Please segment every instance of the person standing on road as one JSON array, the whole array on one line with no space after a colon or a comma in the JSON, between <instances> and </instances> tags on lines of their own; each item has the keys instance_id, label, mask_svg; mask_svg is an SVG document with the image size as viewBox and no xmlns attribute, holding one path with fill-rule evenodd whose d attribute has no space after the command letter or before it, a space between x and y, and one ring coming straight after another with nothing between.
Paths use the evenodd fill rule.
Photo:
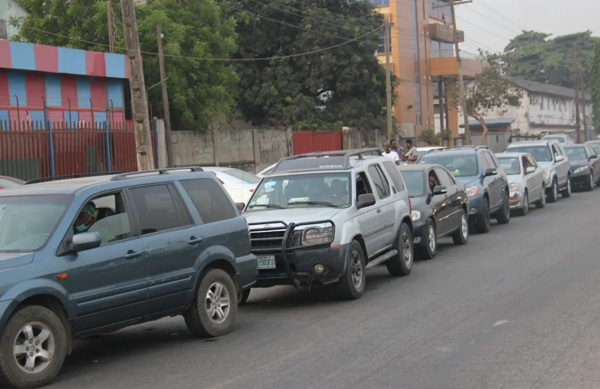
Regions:
<instances>
[{"instance_id":1,"label":"person standing on road","mask_svg":"<svg viewBox=\"0 0 600 389\"><path fill-rule=\"evenodd\" d=\"M400 159L398 153L392 150L389 142L385 142L383 145L384 152L381 154L384 156L391 159L395 162L396 166L400 164Z\"/></svg>"},{"instance_id":2,"label":"person standing on road","mask_svg":"<svg viewBox=\"0 0 600 389\"><path fill-rule=\"evenodd\" d=\"M417 161L418 157L416 151L416 149L414 148L412 140L408 139L407 141L406 139L406 146L408 151L405 153L402 159L404 161L413 163Z\"/></svg>"},{"instance_id":3,"label":"person standing on road","mask_svg":"<svg viewBox=\"0 0 600 389\"><path fill-rule=\"evenodd\" d=\"M398 154L400 160L402 160L403 156L403 150L400 148L399 148L395 139L391 139L390 142L390 149Z\"/></svg>"}]
</instances>

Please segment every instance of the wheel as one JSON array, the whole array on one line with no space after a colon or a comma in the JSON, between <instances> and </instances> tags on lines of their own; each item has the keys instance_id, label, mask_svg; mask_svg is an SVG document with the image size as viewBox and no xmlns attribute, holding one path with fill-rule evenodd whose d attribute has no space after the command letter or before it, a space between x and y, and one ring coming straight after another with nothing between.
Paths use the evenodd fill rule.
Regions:
<instances>
[{"instance_id":1,"label":"wheel","mask_svg":"<svg viewBox=\"0 0 600 389\"><path fill-rule=\"evenodd\" d=\"M468 242L469 234L469 229L467 212L463 209L461 217L461 224L460 228L453 233L452 237L454 244L459 245L464 245Z\"/></svg>"},{"instance_id":2,"label":"wheel","mask_svg":"<svg viewBox=\"0 0 600 389\"><path fill-rule=\"evenodd\" d=\"M338 297L345 300L354 300L360 298L364 292L366 283L365 255L362 247L357 240L353 240L350 245L346 256L347 270L343 277L342 276L336 286Z\"/></svg>"},{"instance_id":3,"label":"wheel","mask_svg":"<svg viewBox=\"0 0 600 389\"><path fill-rule=\"evenodd\" d=\"M594 181L593 172L591 172L586 183L585 190L588 191L593 191L594 189Z\"/></svg>"},{"instance_id":4,"label":"wheel","mask_svg":"<svg viewBox=\"0 0 600 389\"><path fill-rule=\"evenodd\" d=\"M572 190L571 184L571 180L570 175L567 180L567 185L565 189L561 192L562 197L564 198L568 198L571 196Z\"/></svg>"},{"instance_id":5,"label":"wheel","mask_svg":"<svg viewBox=\"0 0 600 389\"><path fill-rule=\"evenodd\" d=\"M546 195L545 184L542 184L542 189L540 194L540 198L536 201L536 208L541 209L545 207L546 203Z\"/></svg>"},{"instance_id":6,"label":"wheel","mask_svg":"<svg viewBox=\"0 0 600 389\"><path fill-rule=\"evenodd\" d=\"M425 241L423 242L423 246L419 248L419 257L425 259L433 259L437 252L437 233L436 228L434 222L430 219L427 223L425 227Z\"/></svg>"},{"instance_id":7,"label":"wheel","mask_svg":"<svg viewBox=\"0 0 600 389\"><path fill-rule=\"evenodd\" d=\"M508 224L510 220L510 202L508 194L508 191L505 190L503 193L503 201L502 206L499 212L497 213L496 218L499 224Z\"/></svg>"},{"instance_id":8,"label":"wheel","mask_svg":"<svg viewBox=\"0 0 600 389\"><path fill-rule=\"evenodd\" d=\"M245 305L249 297L251 290L251 288L248 288L241 293L240 299L238 303L238 305Z\"/></svg>"},{"instance_id":9,"label":"wheel","mask_svg":"<svg viewBox=\"0 0 600 389\"><path fill-rule=\"evenodd\" d=\"M48 384L56 377L62 366L67 353L67 346L68 336L63 323L59 317L51 310L40 306L27 306L15 313L8 322L2 334L0 342L0 386L4 387L33 388Z\"/></svg>"},{"instance_id":10,"label":"wheel","mask_svg":"<svg viewBox=\"0 0 600 389\"><path fill-rule=\"evenodd\" d=\"M549 203L553 203L557 201L558 199L558 192L559 194L558 188L558 184L556 178L554 178L553 181L551 188L549 188L547 196L547 200Z\"/></svg>"},{"instance_id":11,"label":"wheel","mask_svg":"<svg viewBox=\"0 0 600 389\"><path fill-rule=\"evenodd\" d=\"M184 314L185 321L189 330L194 334L201 337L215 337L223 335L231 331L234 323L238 305L236 289L234 282L229 274L220 269L210 269L204 276L200 282L195 300L191 307Z\"/></svg>"},{"instance_id":12,"label":"wheel","mask_svg":"<svg viewBox=\"0 0 600 389\"><path fill-rule=\"evenodd\" d=\"M410 274L414 262L413 241L413 236L410 228L404 221L401 226L399 235L397 241L397 246L398 254L386 262L387 269L391 276L396 277L405 276Z\"/></svg>"},{"instance_id":13,"label":"wheel","mask_svg":"<svg viewBox=\"0 0 600 389\"><path fill-rule=\"evenodd\" d=\"M522 208L518 210L518 213L522 216L526 216L529 212L529 197L527 189L524 194Z\"/></svg>"},{"instance_id":14,"label":"wheel","mask_svg":"<svg viewBox=\"0 0 600 389\"><path fill-rule=\"evenodd\" d=\"M486 233L490 231L490 220L489 201L487 197L484 197L483 201L483 205L482 212L479 217L475 225L476 231L480 233Z\"/></svg>"}]
</instances>

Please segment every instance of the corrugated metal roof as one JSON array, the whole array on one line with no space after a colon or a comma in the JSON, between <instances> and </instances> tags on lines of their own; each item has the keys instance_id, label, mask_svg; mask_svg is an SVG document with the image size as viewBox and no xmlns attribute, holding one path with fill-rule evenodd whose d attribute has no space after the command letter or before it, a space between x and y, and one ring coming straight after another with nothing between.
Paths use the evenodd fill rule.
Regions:
<instances>
[{"instance_id":1,"label":"corrugated metal roof","mask_svg":"<svg viewBox=\"0 0 600 389\"><path fill-rule=\"evenodd\" d=\"M527 80L515 77L504 77L508 80L518 86L531 92L562 97L575 98L575 90L559 86L537 82ZM586 99L591 101L591 96L589 93L585 93Z\"/></svg>"}]
</instances>

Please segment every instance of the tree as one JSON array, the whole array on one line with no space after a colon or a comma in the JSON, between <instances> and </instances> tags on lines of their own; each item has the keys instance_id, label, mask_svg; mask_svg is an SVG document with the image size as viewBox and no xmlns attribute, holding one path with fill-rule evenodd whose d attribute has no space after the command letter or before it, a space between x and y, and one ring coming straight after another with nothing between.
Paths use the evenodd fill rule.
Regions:
<instances>
[{"instance_id":1,"label":"tree","mask_svg":"<svg viewBox=\"0 0 600 389\"><path fill-rule=\"evenodd\" d=\"M374 54L378 46L378 31L374 31L384 23L382 17L369 2L348 2L344 0L325 0L317 2L308 2L301 0L291 0L276 4L250 0L229 0L229 11L239 20L237 31L239 37L236 58L257 58L289 56L293 57L263 61L249 61L237 63L236 67L240 80L237 105L244 118L257 125L293 126L299 128L336 128L341 125L362 129L384 127L385 93L385 73ZM335 45L339 47L309 55L293 56L299 54L324 49ZM375 32L344 45L349 40L360 37L371 31Z\"/></svg>"},{"instance_id":2,"label":"tree","mask_svg":"<svg viewBox=\"0 0 600 389\"><path fill-rule=\"evenodd\" d=\"M498 69L488 66L479 74L475 78L468 86L466 91L467 107L467 111L468 115L478 121L481 125L483 129L481 144L486 144L486 137L488 130L485 120L485 116L486 112L493 109L498 110L505 110L509 107L520 107L522 96L522 91L518 90L514 85L507 80L503 78ZM460 100L456 97L451 100L457 109L457 102ZM453 87L456 95L458 88Z\"/></svg>"},{"instance_id":3,"label":"tree","mask_svg":"<svg viewBox=\"0 0 600 389\"><path fill-rule=\"evenodd\" d=\"M233 89L237 80L234 66L222 62L190 58L229 58L236 50L235 20L231 17L223 17L220 8L214 0L183 1L179 0L149 0L146 4L137 7L138 32L143 53L146 83L148 87L160 81L157 58L153 53L157 52L156 25L161 24L164 37L165 62L169 88L171 119L174 129L200 130L209 128L211 123L228 114L233 103ZM12 21L22 27L17 38L25 41L90 50L107 51L108 38L106 1L96 0L77 1L65 0L17 0L29 14L27 18ZM119 0L111 0L115 14L115 25L120 37L118 45L123 53L122 26ZM149 101L155 112L162 108L160 88L149 90Z\"/></svg>"},{"instance_id":4,"label":"tree","mask_svg":"<svg viewBox=\"0 0 600 389\"><path fill-rule=\"evenodd\" d=\"M594 50L592 59L590 64L589 73L589 89L591 93L593 102L593 112L592 117L595 130L600 133L600 42L596 42L594 46Z\"/></svg>"}]
</instances>

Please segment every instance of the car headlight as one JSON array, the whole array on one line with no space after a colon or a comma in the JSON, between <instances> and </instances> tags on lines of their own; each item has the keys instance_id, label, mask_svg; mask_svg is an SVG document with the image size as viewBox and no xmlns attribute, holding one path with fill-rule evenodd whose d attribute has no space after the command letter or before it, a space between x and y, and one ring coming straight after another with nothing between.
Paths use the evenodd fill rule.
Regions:
<instances>
[{"instance_id":1,"label":"car headlight","mask_svg":"<svg viewBox=\"0 0 600 389\"><path fill-rule=\"evenodd\" d=\"M509 185L509 190L512 192L520 192L521 190L521 186L519 184L513 183Z\"/></svg>"},{"instance_id":2,"label":"car headlight","mask_svg":"<svg viewBox=\"0 0 600 389\"><path fill-rule=\"evenodd\" d=\"M466 187L466 192L468 197L472 197L477 195L478 191L478 187L476 186L472 186L467 188Z\"/></svg>"},{"instance_id":3,"label":"car headlight","mask_svg":"<svg viewBox=\"0 0 600 389\"><path fill-rule=\"evenodd\" d=\"M413 221L417 221L421 218L421 214L420 211L414 210L413 210L411 214L411 220Z\"/></svg>"},{"instance_id":4,"label":"car headlight","mask_svg":"<svg viewBox=\"0 0 600 389\"><path fill-rule=\"evenodd\" d=\"M588 168L588 166L583 166L581 167L580 167L574 170L574 174L582 173L583 172L587 170Z\"/></svg>"},{"instance_id":5,"label":"car headlight","mask_svg":"<svg viewBox=\"0 0 600 389\"><path fill-rule=\"evenodd\" d=\"M301 245L302 246L310 246L326 244L333 242L334 238L334 225L330 222L304 226L294 232L294 237L293 241L295 246Z\"/></svg>"},{"instance_id":6,"label":"car headlight","mask_svg":"<svg viewBox=\"0 0 600 389\"><path fill-rule=\"evenodd\" d=\"M544 178L547 183L550 176L550 169L548 168L544 168L543 170L544 174Z\"/></svg>"}]
</instances>

